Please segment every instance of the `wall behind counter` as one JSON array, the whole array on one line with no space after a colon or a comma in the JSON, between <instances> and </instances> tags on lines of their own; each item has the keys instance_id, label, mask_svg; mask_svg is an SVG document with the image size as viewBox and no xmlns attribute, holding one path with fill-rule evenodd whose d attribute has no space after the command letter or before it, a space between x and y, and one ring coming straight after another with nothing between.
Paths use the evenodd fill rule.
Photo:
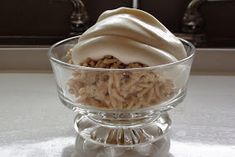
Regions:
<instances>
[{"instance_id":1,"label":"wall behind counter","mask_svg":"<svg viewBox=\"0 0 235 157\"><path fill-rule=\"evenodd\" d=\"M17 0L0 0L0 36L10 36L19 35L28 36L59 35L67 35L70 31L70 25L69 21L72 10L72 5L69 0L24 0L19 1ZM189 1L189 0L148 0L140 0L140 8L149 12L155 16L167 26L170 30L175 31L180 31L180 21L184 11ZM90 20L90 24L94 23L99 15L105 10L117 8L122 6L131 7L132 5L132 0L83 0L87 9Z\"/></svg>"},{"instance_id":2,"label":"wall behind counter","mask_svg":"<svg viewBox=\"0 0 235 157\"><path fill-rule=\"evenodd\" d=\"M44 42L41 42L41 44L51 44L68 36L71 30L70 27L70 18L73 8L70 0L9 0L0 0L0 45L13 44L40 44L39 39L43 38ZM235 1L225 2L216 1L212 2L208 2L201 7L200 11L205 20L205 24L204 31L207 37L208 41L212 43L211 47L213 47L213 43L223 43L221 47L224 45L230 47L234 47L235 43L235 19ZM188 4L192 0L139 0L139 4L140 8L150 13L156 17L172 32L181 33L181 20ZM95 23L99 15L105 10L117 8L123 6L128 7L132 7L132 0L83 0L88 12L90 19L89 26Z\"/></svg>"}]
</instances>

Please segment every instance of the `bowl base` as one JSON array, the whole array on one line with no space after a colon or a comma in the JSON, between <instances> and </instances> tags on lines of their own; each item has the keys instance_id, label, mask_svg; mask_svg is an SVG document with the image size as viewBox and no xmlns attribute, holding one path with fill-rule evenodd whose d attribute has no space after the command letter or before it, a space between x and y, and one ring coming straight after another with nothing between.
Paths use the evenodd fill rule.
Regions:
<instances>
[{"instance_id":1,"label":"bowl base","mask_svg":"<svg viewBox=\"0 0 235 157\"><path fill-rule=\"evenodd\" d=\"M171 124L171 119L170 119L168 114L165 112L152 121L148 123L144 123L136 125L110 125L106 123L99 123L93 119L86 115L84 115L78 114L75 119L74 127L77 132L84 140L88 140L93 143L100 145L109 146L128 147L137 145L153 143L159 139L167 133Z\"/></svg>"},{"instance_id":2,"label":"bowl base","mask_svg":"<svg viewBox=\"0 0 235 157\"><path fill-rule=\"evenodd\" d=\"M167 134L159 138L156 142L140 145L126 147L114 146L107 146L95 144L94 143L90 141L85 139L80 135L77 136L75 144L75 148L71 157L169 157L170 142L170 138L168 134Z\"/></svg>"}]
</instances>

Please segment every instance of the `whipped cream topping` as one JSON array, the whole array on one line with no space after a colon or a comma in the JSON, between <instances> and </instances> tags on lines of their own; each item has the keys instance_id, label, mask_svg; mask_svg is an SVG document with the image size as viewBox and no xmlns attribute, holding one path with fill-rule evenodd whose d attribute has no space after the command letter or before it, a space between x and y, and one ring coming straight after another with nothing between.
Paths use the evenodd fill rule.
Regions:
<instances>
[{"instance_id":1,"label":"whipped cream topping","mask_svg":"<svg viewBox=\"0 0 235 157\"><path fill-rule=\"evenodd\" d=\"M186 52L183 45L177 37L176 37L165 27L155 18L151 15L143 11L137 9L125 8L118 8L118 9L106 11L99 16L97 23L87 30L80 38L78 42L74 47L72 51L72 60L74 64L79 64L83 61L89 57L93 59L97 60L101 58L106 55L111 55L117 58L121 61L126 64L134 62L139 62L151 66L162 64L170 63L182 59L186 57Z\"/></svg>"}]
</instances>

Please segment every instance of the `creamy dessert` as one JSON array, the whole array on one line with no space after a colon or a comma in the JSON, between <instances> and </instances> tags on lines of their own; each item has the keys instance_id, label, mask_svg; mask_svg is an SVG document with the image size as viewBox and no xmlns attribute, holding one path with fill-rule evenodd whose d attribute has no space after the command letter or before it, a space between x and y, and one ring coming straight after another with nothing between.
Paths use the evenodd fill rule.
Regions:
<instances>
[{"instance_id":1,"label":"creamy dessert","mask_svg":"<svg viewBox=\"0 0 235 157\"><path fill-rule=\"evenodd\" d=\"M119 69L123 69L140 68L170 63L180 60L186 57L186 52L183 45L178 38L177 38L155 18L151 15L141 10L126 8L121 8L107 11L100 15L96 24L90 28L80 37L78 42L67 54L69 63L94 68ZM95 71L87 70L79 70L73 73L72 78L68 81L69 91L77 100L80 104L111 109L134 109L141 108L157 104L169 99L175 94L174 84L170 79L166 79L157 72L149 70L137 69L135 70L105 71L99 70Z\"/></svg>"},{"instance_id":2,"label":"creamy dessert","mask_svg":"<svg viewBox=\"0 0 235 157\"><path fill-rule=\"evenodd\" d=\"M143 11L135 9L125 8L119 8L119 9L107 11L100 15L96 24L86 31L80 38L77 45L73 48L72 53L72 59L75 64L79 64L83 61L89 57L95 60L99 59L106 55L111 55L117 58L121 61L126 64L133 62L139 62L151 66L173 62L186 57L186 52L181 42L166 28L155 18L151 15Z\"/></svg>"}]
</instances>

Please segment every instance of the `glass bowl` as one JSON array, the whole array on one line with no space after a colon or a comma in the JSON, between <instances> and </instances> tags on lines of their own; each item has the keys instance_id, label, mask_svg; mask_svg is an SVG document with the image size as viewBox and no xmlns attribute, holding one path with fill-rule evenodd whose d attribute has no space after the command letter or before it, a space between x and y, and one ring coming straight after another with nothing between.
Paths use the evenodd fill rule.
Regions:
<instances>
[{"instance_id":1,"label":"glass bowl","mask_svg":"<svg viewBox=\"0 0 235 157\"><path fill-rule=\"evenodd\" d=\"M57 43L52 46L49 51L49 57L55 77L59 97L62 103L69 108L78 113L75 119L75 129L82 138L94 143L106 146L119 147L131 147L144 144L153 143L160 139L166 134L171 123L167 111L173 108L183 100L186 94L187 84L189 77L195 49L192 44L182 39L180 39L184 46L187 53L187 57L176 62L167 64L148 67L123 69L115 69L93 68L70 64L70 51L78 41L79 36L75 36L64 40Z\"/></svg>"}]
</instances>

